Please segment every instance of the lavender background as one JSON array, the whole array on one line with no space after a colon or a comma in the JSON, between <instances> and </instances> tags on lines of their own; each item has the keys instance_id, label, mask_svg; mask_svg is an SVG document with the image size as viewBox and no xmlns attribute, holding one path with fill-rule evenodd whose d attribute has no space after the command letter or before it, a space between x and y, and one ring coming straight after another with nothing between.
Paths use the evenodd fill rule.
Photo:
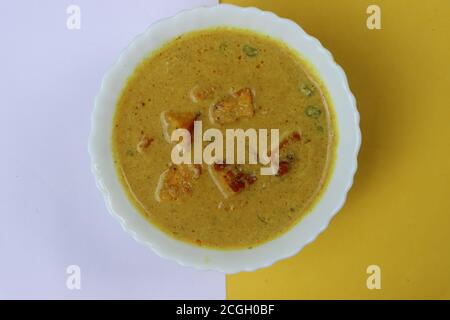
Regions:
<instances>
[{"instance_id":1,"label":"lavender background","mask_svg":"<svg viewBox=\"0 0 450 320\"><path fill-rule=\"evenodd\" d=\"M94 0L0 1L1 63L0 78L0 295L2 299L22 298L91 299L95 298L196 299L200 298L225 299L225 281L223 275L211 272L199 272L159 258L149 249L134 242L108 213L91 173L87 145L93 103L103 75L126 45L152 22L182 10L200 5L215 4L217 0L169 0L162 1L126 0L118 1ZM69 290L66 286L66 267L73 264L81 267L81 290ZM67 8L72 3L81 8L81 30L66 29Z\"/></svg>"}]
</instances>

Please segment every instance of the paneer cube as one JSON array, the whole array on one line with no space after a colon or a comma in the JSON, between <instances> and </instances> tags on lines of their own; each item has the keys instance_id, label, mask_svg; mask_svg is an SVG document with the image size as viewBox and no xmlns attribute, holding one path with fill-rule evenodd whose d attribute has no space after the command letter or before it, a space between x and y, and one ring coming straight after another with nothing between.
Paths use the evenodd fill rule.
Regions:
<instances>
[{"instance_id":1,"label":"paneer cube","mask_svg":"<svg viewBox=\"0 0 450 320\"><path fill-rule=\"evenodd\" d=\"M190 95L191 99L194 103L204 102L202 101L210 100L213 98L216 91L216 87L214 86L202 87L196 86L190 91Z\"/></svg>"},{"instance_id":2,"label":"paneer cube","mask_svg":"<svg viewBox=\"0 0 450 320\"><path fill-rule=\"evenodd\" d=\"M146 136L148 135L143 134L140 139L136 147L136 150L140 153L144 153L152 143L154 140L154 138L150 137Z\"/></svg>"},{"instance_id":3,"label":"paneer cube","mask_svg":"<svg viewBox=\"0 0 450 320\"><path fill-rule=\"evenodd\" d=\"M176 129L182 128L188 130L192 135L194 127L194 123L200 115L198 112L182 112L166 111L161 114L161 121L163 129L164 136L167 141L171 144L171 139L170 139L172 132Z\"/></svg>"},{"instance_id":4,"label":"paneer cube","mask_svg":"<svg viewBox=\"0 0 450 320\"><path fill-rule=\"evenodd\" d=\"M250 88L243 88L227 96L216 104L211 106L209 112L210 120L214 123L221 124L221 125L235 122L242 118L249 118L253 117L254 113L253 94Z\"/></svg>"},{"instance_id":5,"label":"paneer cube","mask_svg":"<svg viewBox=\"0 0 450 320\"><path fill-rule=\"evenodd\" d=\"M242 191L250 185L254 184L257 180L256 175L244 171L241 166L228 164L215 164L208 167L208 170L213 180L225 198L227 198Z\"/></svg>"},{"instance_id":6,"label":"paneer cube","mask_svg":"<svg viewBox=\"0 0 450 320\"><path fill-rule=\"evenodd\" d=\"M194 185L201 175L202 170L200 165L183 164L179 165L171 164L170 167L161 174L155 193L155 197L158 202L167 201L175 201L192 195Z\"/></svg>"}]
</instances>

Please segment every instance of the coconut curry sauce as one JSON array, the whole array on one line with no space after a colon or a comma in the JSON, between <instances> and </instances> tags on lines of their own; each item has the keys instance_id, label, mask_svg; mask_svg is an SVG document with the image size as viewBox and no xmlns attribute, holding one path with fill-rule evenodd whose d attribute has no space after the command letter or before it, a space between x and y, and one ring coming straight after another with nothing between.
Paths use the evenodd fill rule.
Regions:
<instances>
[{"instance_id":1,"label":"coconut curry sauce","mask_svg":"<svg viewBox=\"0 0 450 320\"><path fill-rule=\"evenodd\" d=\"M329 175L336 144L333 115L324 87L305 62L282 43L260 34L237 29L219 28L186 34L171 41L142 62L129 79L117 104L112 139L114 160L124 187L133 203L150 222L175 238L197 245L218 248L249 248L275 238L290 229L311 208L323 189ZM202 121L203 132L209 128L216 128L224 132L228 128L280 129L279 155L280 163L277 175L265 176L259 174L260 165L233 165L227 164L203 165L171 164L171 152L174 144L170 142L170 133L178 127L192 131L194 120Z\"/></svg>"}]
</instances>

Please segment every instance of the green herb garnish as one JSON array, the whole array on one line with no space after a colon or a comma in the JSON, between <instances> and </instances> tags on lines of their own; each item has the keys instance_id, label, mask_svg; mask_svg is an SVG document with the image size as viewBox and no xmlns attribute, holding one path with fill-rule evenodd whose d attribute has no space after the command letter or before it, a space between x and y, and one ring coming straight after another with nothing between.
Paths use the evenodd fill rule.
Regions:
<instances>
[{"instance_id":1,"label":"green herb garnish","mask_svg":"<svg viewBox=\"0 0 450 320\"><path fill-rule=\"evenodd\" d=\"M309 117L314 118L318 118L321 114L321 110L316 106L308 106L305 111L305 114Z\"/></svg>"},{"instance_id":2,"label":"green herb garnish","mask_svg":"<svg viewBox=\"0 0 450 320\"><path fill-rule=\"evenodd\" d=\"M244 45L243 48L243 52L249 57L256 57L259 53L259 49L256 48L249 45Z\"/></svg>"},{"instance_id":3,"label":"green herb garnish","mask_svg":"<svg viewBox=\"0 0 450 320\"><path fill-rule=\"evenodd\" d=\"M306 96L309 97L313 95L313 90L309 87L307 85L303 84L300 88L301 92Z\"/></svg>"}]
</instances>

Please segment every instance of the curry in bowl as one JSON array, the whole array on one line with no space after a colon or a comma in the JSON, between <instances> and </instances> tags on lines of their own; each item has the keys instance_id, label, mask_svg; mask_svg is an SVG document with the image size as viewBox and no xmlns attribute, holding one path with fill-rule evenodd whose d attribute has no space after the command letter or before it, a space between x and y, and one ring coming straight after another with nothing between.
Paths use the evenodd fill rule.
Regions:
<instances>
[{"instance_id":1,"label":"curry in bowl","mask_svg":"<svg viewBox=\"0 0 450 320\"><path fill-rule=\"evenodd\" d=\"M116 107L113 126L112 141L114 163L123 186L132 202L147 220L174 238L199 246L224 249L251 248L271 240L287 231L310 211L321 195L331 174L337 141L334 116L330 99L319 77L305 60L283 43L267 36L246 30L222 27L187 33L173 39L141 62L127 81ZM260 165L219 163L213 164L175 164L170 160L173 146L170 137L174 129L183 128L192 131L195 121L201 121L204 130L215 128L223 132L231 128L279 129L279 166L275 175L260 175Z\"/></svg>"}]
</instances>

